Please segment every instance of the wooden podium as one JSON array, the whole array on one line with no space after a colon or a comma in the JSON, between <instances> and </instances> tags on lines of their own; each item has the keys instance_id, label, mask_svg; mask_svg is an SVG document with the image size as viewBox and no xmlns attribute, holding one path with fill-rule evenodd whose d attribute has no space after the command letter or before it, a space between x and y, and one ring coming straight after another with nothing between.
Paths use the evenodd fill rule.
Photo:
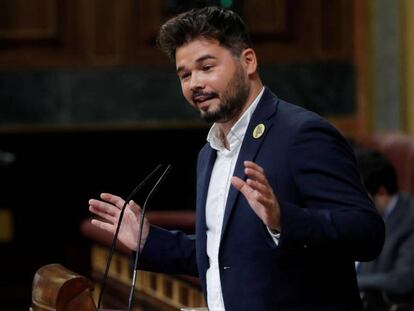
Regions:
<instances>
[{"instance_id":1,"label":"wooden podium","mask_svg":"<svg viewBox=\"0 0 414 311\"><path fill-rule=\"evenodd\" d=\"M29 311L98 311L94 302L92 293L94 289L92 282L87 278L71 271L59 264L50 264L42 267L36 272L33 282L32 295L32 305ZM190 311L197 310L201 311L208 310L205 308L184 308L179 310ZM112 309L99 309L99 311L123 311Z\"/></svg>"},{"instance_id":2,"label":"wooden podium","mask_svg":"<svg viewBox=\"0 0 414 311\"><path fill-rule=\"evenodd\" d=\"M136 291L136 296L134 299L134 306L139 306L142 310L149 311L159 310L166 311L177 311L187 308L192 311L195 308L205 306L204 296L198 278L180 275L171 275L146 271L139 271L139 275L135 285ZM130 290L132 281L131 272L131 254L129 250L120 243L112 259L112 264L109 270L107 285L105 291L105 298L102 303L104 307L115 309L127 309L125 302ZM109 255L112 238L111 234L92 225L89 219L87 219L81 223L81 232L84 236L92 241L90 259L91 257L91 279L95 285L95 291L99 291L101 282L107 263L107 259ZM195 213L191 212L149 211L147 216L151 223L167 229L175 228L186 232L193 232L195 220Z\"/></svg>"},{"instance_id":3,"label":"wooden podium","mask_svg":"<svg viewBox=\"0 0 414 311\"><path fill-rule=\"evenodd\" d=\"M71 271L59 264L51 264L41 267L36 273L33 281L32 298L32 311L96 311L94 287L99 292L101 279L105 269L112 239L110 234L91 225L90 220L86 219L81 226L82 234L93 241L91 248L91 274L92 280ZM155 310L172 311L185 310L191 311L195 310L202 311L206 310L194 306L205 306L204 297L198 279L189 277L160 274L147 271L140 271L140 275L135 286L138 294L134 299L134 306L138 306L139 310ZM113 263L109 271L105 299L102 306L110 309L100 309L100 311L114 311L122 309L127 309L122 297L126 297L130 290L131 282L131 255L129 250L118 244L117 251L113 256ZM153 212L147 215L152 223L165 227L176 226L184 231L191 231L194 226L195 218L194 212Z\"/></svg>"},{"instance_id":4,"label":"wooden podium","mask_svg":"<svg viewBox=\"0 0 414 311\"><path fill-rule=\"evenodd\" d=\"M71 271L59 264L50 264L40 268L36 273L33 281L32 298L32 306L29 311L97 311L92 295L94 287L91 281L85 277L77 274ZM99 311L120 311L122 310L104 309L99 309Z\"/></svg>"},{"instance_id":5,"label":"wooden podium","mask_svg":"<svg viewBox=\"0 0 414 311\"><path fill-rule=\"evenodd\" d=\"M48 311L52 310L61 311L96 311L96 307L92 296L92 292L94 288L92 282L88 279L69 270L59 264L50 264L40 268L34 276L32 292L32 305L31 310L36 311Z\"/></svg>"}]
</instances>

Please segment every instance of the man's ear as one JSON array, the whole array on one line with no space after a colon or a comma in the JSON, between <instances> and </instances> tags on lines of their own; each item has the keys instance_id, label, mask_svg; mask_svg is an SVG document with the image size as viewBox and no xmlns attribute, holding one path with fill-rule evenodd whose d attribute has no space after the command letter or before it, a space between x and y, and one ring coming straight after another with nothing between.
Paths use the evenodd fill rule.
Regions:
<instances>
[{"instance_id":1,"label":"man's ear","mask_svg":"<svg viewBox=\"0 0 414 311\"><path fill-rule=\"evenodd\" d=\"M241 63L242 63L246 70L246 73L249 75L256 73L257 69L257 60L255 52L252 48L248 48L244 50L243 50L241 54L240 59Z\"/></svg>"}]
</instances>

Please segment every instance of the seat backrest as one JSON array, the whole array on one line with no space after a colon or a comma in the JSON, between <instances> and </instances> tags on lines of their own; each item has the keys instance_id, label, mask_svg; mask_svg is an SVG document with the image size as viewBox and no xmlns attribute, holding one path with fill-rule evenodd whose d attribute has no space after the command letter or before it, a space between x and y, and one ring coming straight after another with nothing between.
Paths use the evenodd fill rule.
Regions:
<instances>
[{"instance_id":1,"label":"seat backrest","mask_svg":"<svg viewBox=\"0 0 414 311\"><path fill-rule=\"evenodd\" d=\"M362 147L381 151L385 154L393 165L396 171L399 190L414 193L414 138L402 132L387 132L381 133L377 132L359 137L356 142Z\"/></svg>"}]
</instances>

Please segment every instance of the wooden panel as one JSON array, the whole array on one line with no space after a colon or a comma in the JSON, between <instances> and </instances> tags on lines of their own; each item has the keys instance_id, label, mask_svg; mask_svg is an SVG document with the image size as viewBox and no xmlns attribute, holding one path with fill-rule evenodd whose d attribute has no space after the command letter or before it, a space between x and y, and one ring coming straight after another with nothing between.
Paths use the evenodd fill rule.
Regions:
<instances>
[{"instance_id":1,"label":"wooden panel","mask_svg":"<svg viewBox=\"0 0 414 311\"><path fill-rule=\"evenodd\" d=\"M369 0L354 0L354 15L353 52L354 56L353 56L356 72L356 96L357 106L356 119L354 131L357 136L363 135L372 130L372 70L371 65L372 63L370 50L371 38L371 21Z\"/></svg>"},{"instance_id":2,"label":"wooden panel","mask_svg":"<svg viewBox=\"0 0 414 311\"><path fill-rule=\"evenodd\" d=\"M35 1L15 0L2 0L0 3L1 8L0 13L0 40L19 40L50 39L56 36L57 32L57 17L58 13L56 0L39 0Z\"/></svg>"},{"instance_id":3,"label":"wooden panel","mask_svg":"<svg viewBox=\"0 0 414 311\"><path fill-rule=\"evenodd\" d=\"M199 281L195 278L177 275L170 275L145 271L139 271L135 288L139 292L140 296L145 295L152 298L156 301L162 302L166 308L171 307L175 310L182 308L187 308L202 307L206 305ZM119 294L111 290L111 284L118 283L118 286L123 288L127 292L132 283L131 270L130 266L131 258L121 253L115 253L108 274L108 289L105 293L105 297L118 296ZM91 266L96 284L95 288L100 288L99 280L105 270L109 249L98 244L93 244L91 251ZM114 308L123 308L123 305L114 304L109 307ZM95 291L96 295L99 292Z\"/></svg>"},{"instance_id":4,"label":"wooden panel","mask_svg":"<svg viewBox=\"0 0 414 311\"><path fill-rule=\"evenodd\" d=\"M127 42L125 42L126 62L130 64L137 64L147 66L164 66L170 64L167 58L156 46L156 38L161 24L169 17L168 12L167 1L162 0L144 1L137 1L127 0L132 1L129 6L130 10L126 12L125 19L127 22L124 29L127 37Z\"/></svg>"},{"instance_id":5,"label":"wooden panel","mask_svg":"<svg viewBox=\"0 0 414 311\"><path fill-rule=\"evenodd\" d=\"M120 8L123 2L112 0L92 0L87 7L86 29L89 33L86 43L86 52L89 56L89 61L96 65L118 65L121 61L121 57L119 48L122 36L120 32L120 24L122 19L120 15Z\"/></svg>"},{"instance_id":6,"label":"wooden panel","mask_svg":"<svg viewBox=\"0 0 414 311\"><path fill-rule=\"evenodd\" d=\"M403 62L403 73L403 84L404 100L402 109L405 113L405 124L404 128L409 134L414 135L414 89L412 86L414 79L414 8L414 2L409 0L401 0L400 3L402 19Z\"/></svg>"},{"instance_id":7,"label":"wooden panel","mask_svg":"<svg viewBox=\"0 0 414 311\"><path fill-rule=\"evenodd\" d=\"M27 1L0 0L7 10L1 11L5 20L2 25L3 33L3 38L0 38L0 67L39 67L61 65L70 66L85 59L85 49L84 40L85 30L82 23L84 16L80 10L80 0L62 0L58 1L54 0L49 0Z\"/></svg>"},{"instance_id":8,"label":"wooden panel","mask_svg":"<svg viewBox=\"0 0 414 311\"><path fill-rule=\"evenodd\" d=\"M49 66L106 66L119 65L122 61L122 42L127 40L123 35L121 25L125 22L121 14L125 13L124 4L134 0L119 1L111 0L41 0L27 3L22 0L15 1L9 0L0 0L4 2L6 10L0 12L3 21L0 25L1 34L0 39L0 66L28 67Z\"/></svg>"},{"instance_id":9,"label":"wooden panel","mask_svg":"<svg viewBox=\"0 0 414 311\"><path fill-rule=\"evenodd\" d=\"M352 2L344 0L315 0L311 1L301 0L279 1L273 0L260 0L256 2L244 2L243 17L246 21L248 28L252 30L252 38L260 60L266 63L277 63L303 61L317 61L329 59L352 60L352 54L353 26Z\"/></svg>"},{"instance_id":10,"label":"wooden panel","mask_svg":"<svg viewBox=\"0 0 414 311\"><path fill-rule=\"evenodd\" d=\"M138 1L136 10L138 25L137 33L139 37L140 44L144 44L149 45L153 47L155 46L155 39L158 33L159 29L161 25L166 19L165 12L166 14L166 1L160 0L155 0L151 1Z\"/></svg>"},{"instance_id":11,"label":"wooden panel","mask_svg":"<svg viewBox=\"0 0 414 311\"><path fill-rule=\"evenodd\" d=\"M0 0L0 68L57 67L71 68L127 66L137 66L151 68L172 66L166 57L156 48L155 41L160 26L172 13L170 2L163 0L146 1L142 0L39 0L35 1L15 0ZM303 62L308 63L324 62L330 60L357 63L358 78L366 72L359 50L369 34L366 30L363 37L358 37L359 47L352 46L356 35L364 30L354 28L357 18L360 22L362 14L357 12L358 8L363 7L357 0L271 0L241 1L234 0L234 9L240 13L251 31L260 64L279 64ZM361 101L364 84L358 81L358 108ZM357 122L362 127L367 118L366 114Z\"/></svg>"},{"instance_id":12,"label":"wooden panel","mask_svg":"<svg viewBox=\"0 0 414 311\"><path fill-rule=\"evenodd\" d=\"M352 2L344 0L315 0L311 1L301 0L258 0L256 1L235 1L235 9L240 12L251 34L253 42L261 63L279 63L301 61L317 61L329 59L352 60L352 17ZM151 65L167 65L166 57L155 48L155 41L160 25L171 16L167 1L155 0L157 1L138 1L132 5L128 17L130 24L126 31L131 39L127 50L128 55L127 62Z\"/></svg>"},{"instance_id":13,"label":"wooden panel","mask_svg":"<svg viewBox=\"0 0 414 311\"><path fill-rule=\"evenodd\" d=\"M114 2L114 0L94 0L94 34L95 40L94 51L96 55L112 55L116 53L116 44L117 40L116 35L117 35L116 28L118 19L117 12L117 6Z\"/></svg>"},{"instance_id":14,"label":"wooden panel","mask_svg":"<svg viewBox=\"0 0 414 311\"><path fill-rule=\"evenodd\" d=\"M14 233L13 218L13 214L11 210L9 209L4 208L0 208L0 243L9 242L12 240Z\"/></svg>"},{"instance_id":15,"label":"wooden panel","mask_svg":"<svg viewBox=\"0 0 414 311\"><path fill-rule=\"evenodd\" d=\"M348 138L353 138L359 135L359 130L357 120L358 122L357 118L352 116L353 117L332 117L328 118L329 120L342 134L343 135Z\"/></svg>"},{"instance_id":16,"label":"wooden panel","mask_svg":"<svg viewBox=\"0 0 414 311\"><path fill-rule=\"evenodd\" d=\"M320 29L321 35L321 39L320 46L323 53L334 53L340 56L347 57L351 56L352 48L353 30L352 1L346 0L339 0L335 1L329 0L322 0L321 7L321 25Z\"/></svg>"},{"instance_id":17,"label":"wooden panel","mask_svg":"<svg viewBox=\"0 0 414 311\"><path fill-rule=\"evenodd\" d=\"M287 21L288 15L287 11L288 7L285 0L259 0L255 1L245 1L243 4L243 10L242 14L245 22L248 26L251 36L259 40L265 36L271 37L271 36L275 37L287 34L288 28ZM260 18L256 17L260 16Z\"/></svg>"},{"instance_id":18,"label":"wooden panel","mask_svg":"<svg viewBox=\"0 0 414 311\"><path fill-rule=\"evenodd\" d=\"M155 41L160 25L172 14L168 1L162 0L145 1L127 0L120 1L112 0L40 0L36 1L12 0L0 0L2 5L0 13L0 46L2 40L32 40L23 46L4 45L0 51L0 63L22 64L35 66L48 65L71 65L98 66L129 65L164 66L169 63L165 56L156 48ZM235 9L240 12L250 30L261 63L278 63L300 61L316 61L328 59L352 60L352 1L342 0L258 0L256 1L235 1ZM53 39L47 44L38 42L40 40Z\"/></svg>"}]
</instances>

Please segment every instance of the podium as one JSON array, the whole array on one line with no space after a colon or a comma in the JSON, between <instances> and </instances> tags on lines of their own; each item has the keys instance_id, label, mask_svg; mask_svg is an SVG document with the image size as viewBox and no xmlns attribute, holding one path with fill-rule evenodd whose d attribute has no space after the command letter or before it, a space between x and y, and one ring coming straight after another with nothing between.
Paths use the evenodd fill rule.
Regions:
<instances>
[{"instance_id":1,"label":"podium","mask_svg":"<svg viewBox=\"0 0 414 311\"><path fill-rule=\"evenodd\" d=\"M93 298L97 294L93 291L99 291L100 282L106 266L112 239L111 234L90 224L90 220L86 219L81 226L81 233L93 242L91 248L91 280L67 269L59 264L51 264L41 267L36 273L33 281L32 300L32 311L39 311L83 311L96 310L96 305ZM195 310L202 311L207 309L197 308L193 306L205 306L204 297L198 279L190 277L160 274L147 271L140 271L140 276L136 285L137 294L134 300L134 304L143 310L153 310L172 311L185 310L191 311ZM113 263L109 271L103 306L110 309L100 309L104 311L127 310L126 305L122 301L129 294L131 283L131 255L129 250L120 244L117 248L117 252L113 255ZM189 231L194 227L195 217L194 212L149 212L147 216L152 223L168 228L174 225L185 231Z\"/></svg>"},{"instance_id":2,"label":"podium","mask_svg":"<svg viewBox=\"0 0 414 311\"><path fill-rule=\"evenodd\" d=\"M97 311L92 295L94 287L91 281L85 277L77 274L71 271L59 264L50 264L40 268L36 273L33 281L32 298L32 305L30 311L90 311ZM103 309L98 309L101 311L121 311L123 310Z\"/></svg>"},{"instance_id":3,"label":"podium","mask_svg":"<svg viewBox=\"0 0 414 311\"><path fill-rule=\"evenodd\" d=\"M93 283L87 278L71 271L60 264L50 264L42 267L37 271L34 277L32 291L32 305L30 309L32 311L97 311L96 306L92 295L94 288ZM201 311L208 310L205 308L190 308L181 308L180 310L189 311L197 310ZM113 309L98 309L101 311L122 311ZM153 310L165 310L157 308Z\"/></svg>"},{"instance_id":4,"label":"podium","mask_svg":"<svg viewBox=\"0 0 414 311\"><path fill-rule=\"evenodd\" d=\"M96 307L92 295L94 287L90 280L67 269L59 264L50 264L40 268L34 276L32 292L32 305L31 310L36 311L48 311L52 310L61 311L96 311Z\"/></svg>"},{"instance_id":5,"label":"podium","mask_svg":"<svg viewBox=\"0 0 414 311\"><path fill-rule=\"evenodd\" d=\"M143 310L176 311L187 308L190 310L193 308L205 306L204 296L198 278L181 275L171 275L147 271L139 271L139 275L136 284L136 298L134 298L134 306L140 306ZM107 286L105 292L104 306L114 309L126 309L126 303L131 286L131 254L129 250L120 243L112 259L112 264L109 270ZM95 285L96 291L99 291L101 280L105 270L110 250L112 238L111 234L92 225L89 219L87 219L81 223L81 234L93 242L90 249L91 267L91 278ZM195 216L194 212L164 211L148 211L147 216L151 223L164 228L170 229L174 228L191 233L193 229L195 221Z\"/></svg>"}]
</instances>

